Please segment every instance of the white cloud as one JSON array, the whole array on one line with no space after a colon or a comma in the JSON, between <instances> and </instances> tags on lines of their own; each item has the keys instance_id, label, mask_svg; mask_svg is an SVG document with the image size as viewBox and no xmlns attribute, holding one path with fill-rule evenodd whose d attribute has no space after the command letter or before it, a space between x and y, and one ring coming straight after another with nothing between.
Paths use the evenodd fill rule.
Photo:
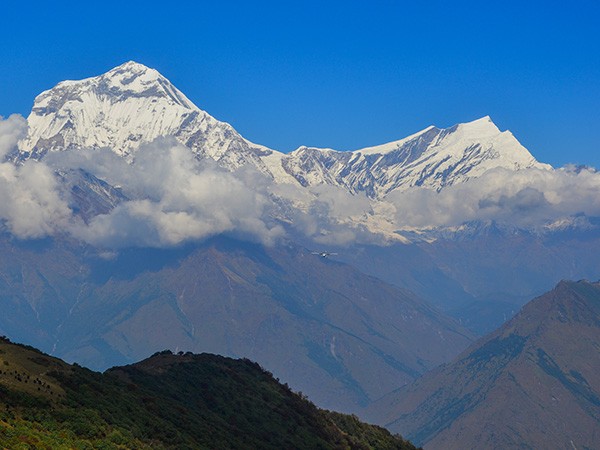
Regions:
<instances>
[{"instance_id":1,"label":"white cloud","mask_svg":"<svg viewBox=\"0 0 600 450\"><path fill-rule=\"evenodd\" d=\"M482 177L448 187L439 192L421 188L390 194L387 198L396 208L395 221L398 226L423 227L456 225L469 220L496 220L519 226L537 226L561 217L582 213L592 216L600 215L600 174L591 169L576 171L572 167L555 170L530 169L518 171L499 169L488 171Z\"/></svg>"},{"instance_id":2,"label":"white cloud","mask_svg":"<svg viewBox=\"0 0 600 450\"><path fill-rule=\"evenodd\" d=\"M590 216L600 216L600 174L591 169L578 170L572 167L555 170L532 169L517 171L494 169L475 179L448 187L439 192L423 188L391 193L381 202L375 202L362 194L354 195L341 188L330 186L303 188L298 185L276 185L269 178L248 167L233 173L220 168L211 160L198 161L189 149L171 139L159 139L138 149L131 164L108 149L74 150L49 154L42 162L29 161L21 165L0 163L0 219L7 229L19 238L33 238L65 232L92 244L107 248L130 246L171 246L224 233L269 244L274 243L285 234L282 223L286 223L287 230L319 243L342 246L356 242L379 242L383 235L405 227L416 228L458 225L469 220L495 220L519 226L534 227L565 217L583 213ZM68 196L54 174L55 169L81 168L114 186L120 186L127 199L105 214L96 215L84 223L68 207ZM9 154L27 131L26 121L17 114L0 121L0 156Z\"/></svg>"},{"instance_id":3,"label":"white cloud","mask_svg":"<svg viewBox=\"0 0 600 450\"><path fill-rule=\"evenodd\" d=\"M308 188L290 184L272 184L269 189L279 201L279 209L276 214L282 216L289 222L289 230L320 244L342 246L357 242L370 242L380 240L380 236L368 231L363 222L364 217L373 214L372 203L364 194L353 194L342 188L328 185L312 186Z\"/></svg>"},{"instance_id":4,"label":"white cloud","mask_svg":"<svg viewBox=\"0 0 600 450\"><path fill-rule=\"evenodd\" d=\"M261 175L245 171L241 177L221 169L212 161L197 161L189 149L169 139L160 139L141 148L136 154L132 165L124 164L121 158L116 159L104 152L100 152L97 160L90 151L74 152L53 160L53 164L78 164L114 185L121 185L125 194L132 200L122 203L109 213L94 217L88 225L75 227L72 231L75 236L93 244L112 247L131 246L173 246L189 240L198 240L222 233L229 233L270 244L283 235L283 229L276 225L268 225L264 213L269 201L266 192L256 188L266 185Z\"/></svg>"},{"instance_id":5,"label":"white cloud","mask_svg":"<svg viewBox=\"0 0 600 450\"><path fill-rule=\"evenodd\" d=\"M36 162L30 161L17 168L10 163L0 164L0 196L3 200L0 204L0 218L14 235L20 238L37 238L56 233L68 228L72 219L71 212L66 202L60 196L58 184L52 171L46 166Z\"/></svg>"},{"instance_id":6,"label":"white cloud","mask_svg":"<svg viewBox=\"0 0 600 450\"><path fill-rule=\"evenodd\" d=\"M27 130L27 122L23 117L17 114L14 114L5 119L0 116L0 161L4 159L7 154L16 148L18 140L26 136Z\"/></svg>"},{"instance_id":7,"label":"white cloud","mask_svg":"<svg viewBox=\"0 0 600 450\"><path fill-rule=\"evenodd\" d=\"M72 218L70 209L59 193L59 187L52 170L44 164L33 161L29 161L18 167L8 162L0 163L0 219L11 233L20 238L37 238L60 232L68 227ZM0 155L3 157L16 148L17 141L25 135L27 128L25 119L17 115L13 115L5 120L0 120Z\"/></svg>"}]
</instances>

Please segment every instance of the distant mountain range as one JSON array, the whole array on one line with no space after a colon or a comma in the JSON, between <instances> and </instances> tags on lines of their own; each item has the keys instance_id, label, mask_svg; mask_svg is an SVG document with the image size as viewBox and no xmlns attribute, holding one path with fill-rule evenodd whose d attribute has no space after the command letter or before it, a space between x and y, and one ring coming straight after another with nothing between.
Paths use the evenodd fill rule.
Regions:
<instances>
[{"instance_id":1,"label":"distant mountain range","mask_svg":"<svg viewBox=\"0 0 600 450\"><path fill-rule=\"evenodd\" d=\"M93 248L70 241L53 240L29 243L0 240L0 250L7 258L0 260L0 296L4 303L4 312L0 318L0 331L14 339L26 341L44 350L95 369L101 369L138 360L163 348L199 352L207 351L228 356L253 358L325 408L357 412L375 399L411 381L428 370L452 358L472 341L472 335L454 321L426 304L414 294L365 275L350 266L320 256L293 245L269 248L227 238L216 238L202 244L173 249L127 249L108 259Z\"/></svg>"},{"instance_id":2,"label":"distant mountain range","mask_svg":"<svg viewBox=\"0 0 600 450\"><path fill-rule=\"evenodd\" d=\"M432 304L461 321L464 325L480 336L494 330L520 310L525 303L549 290L561 279L597 279L600 275L600 220L580 217L582 224L574 227L566 227L547 234L541 234L492 222L467 223L459 230L429 241L383 246L356 245L349 248L339 248L337 258L385 281L411 290Z\"/></svg>"},{"instance_id":3,"label":"distant mountain range","mask_svg":"<svg viewBox=\"0 0 600 450\"><path fill-rule=\"evenodd\" d=\"M28 119L29 133L19 146L21 159L42 158L46 153L75 148L109 148L123 157L132 158L140 145L163 136L173 136L200 157L211 157L226 169L234 170L248 164L271 177L278 183L297 183L305 187L326 184L342 187L352 193L363 192L374 198L380 198L394 190L417 186L424 186L438 189L479 176L489 169L501 167L513 170L532 167L547 168L551 166L538 163L510 132L500 132L489 117L443 129L431 126L420 132L399 141L349 152L302 147L287 155L250 142L241 136L228 124L217 120L197 107L157 71L135 62L130 61L100 76L78 81L65 81L38 96Z\"/></svg>"},{"instance_id":4,"label":"distant mountain range","mask_svg":"<svg viewBox=\"0 0 600 450\"><path fill-rule=\"evenodd\" d=\"M483 338L450 363L432 371L414 383L386 396L373 405L371 417L395 431L401 430L411 439L428 449L469 449L542 448L546 449L597 448L600 438L600 283L562 281L551 291L531 301L511 320L496 331Z\"/></svg>"},{"instance_id":5,"label":"distant mountain range","mask_svg":"<svg viewBox=\"0 0 600 450\"><path fill-rule=\"evenodd\" d=\"M175 354L166 350L134 365L113 368L104 374L93 372L48 356L31 347L14 344L0 338L0 447L5 448L84 448L158 449L211 448L279 449L284 448L364 449L373 448L407 450L417 450L413 445L379 427L361 423L354 417L319 409L307 400L276 381L269 372L249 360L235 360L209 354Z\"/></svg>"}]
</instances>

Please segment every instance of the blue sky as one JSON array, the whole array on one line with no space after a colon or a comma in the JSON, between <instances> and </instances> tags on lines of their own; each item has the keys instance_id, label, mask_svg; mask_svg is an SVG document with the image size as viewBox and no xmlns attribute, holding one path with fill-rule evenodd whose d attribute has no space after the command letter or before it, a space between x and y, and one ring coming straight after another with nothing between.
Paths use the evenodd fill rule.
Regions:
<instances>
[{"instance_id":1,"label":"blue sky","mask_svg":"<svg viewBox=\"0 0 600 450\"><path fill-rule=\"evenodd\" d=\"M443 127L489 115L501 129L510 129L538 159L558 166L569 163L600 165L600 1L488 2L317 1L193 2L59 2L10 2L0 10L0 115L28 114L35 95L64 79L77 79L99 74L132 59L158 69L203 110L231 124L248 139L286 152L304 144L348 150L402 138L431 124Z\"/></svg>"}]
</instances>

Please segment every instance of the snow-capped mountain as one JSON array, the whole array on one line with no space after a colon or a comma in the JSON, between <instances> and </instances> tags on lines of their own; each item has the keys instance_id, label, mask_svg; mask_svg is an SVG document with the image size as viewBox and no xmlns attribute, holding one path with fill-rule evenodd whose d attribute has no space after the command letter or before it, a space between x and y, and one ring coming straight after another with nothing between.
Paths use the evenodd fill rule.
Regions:
<instances>
[{"instance_id":1,"label":"snow-capped mountain","mask_svg":"<svg viewBox=\"0 0 600 450\"><path fill-rule=\"evenodd\" d=\"M247 141L231 125L219 121L200 109L158 72L141 64L130 61L100 76L77 81L65 81L39 95L28 118L29 134L19 145L19 159L42 158L46 153L68 149L108 147L130 161L140 145L162 136L172 136L189 148L200 158L210 157L229 170L250 164L279 183L290 183L308 186L327 184L342 187L352 193L364 192L368 197L381 199L390 192L420 186L438 189L479 176L489 169L500 167L517 170L530 167L551 168L537 162L509 131L501 132L488 117L444 129L432 126L402 140L349 152L302 147L287 155Z\"/></svg>"},{"instance_id":2,"label":"snow-capped mountain","mask_svg":"<svg viewBox=\"0 0 600 450\"><path fill-rule=\"evenodd\" d=\"M218 121L200 109L158 72L143 65L130 61L100 76L77 81L64 81L36 97L32 111L28 118L29 136L20 143L21 159L40 158L48 152L77 148L110 148L116 153L129 159L140 145L164 136L173 136L201 157L210 157L232 170L251 162L263 173L271 173L261 158L270 155L272 151L264 147L250 143L238 134L229 124Z\"/></svg>"},{"instance_id":3,"label":"snow-capped mountain","mask_svg":"<svg viewBox=\"0 0 600 450\"><path fill-rule=\"evenodd\" d=\"M515 170L532 167L551 168L545 164L540 164L517 140L509 131L500 132L489 116L474 121L444 129L431 126L402 140L349 152L303 147L299 148L284 159L285 168L302 184L311 185L325 183L345 186L352 192L364 191L372 198L381 198L393 190L402 190L415 186L429 187L438 190L450 185L480 176L489 169L500 167Z\"/></svg>"}]
</instances>

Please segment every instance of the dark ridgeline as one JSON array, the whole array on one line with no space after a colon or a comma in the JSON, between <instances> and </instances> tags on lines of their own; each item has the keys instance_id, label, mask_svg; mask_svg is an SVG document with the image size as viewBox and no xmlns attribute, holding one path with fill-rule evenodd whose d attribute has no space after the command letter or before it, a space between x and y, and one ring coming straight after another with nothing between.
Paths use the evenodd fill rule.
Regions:
<instances>
[{"instance_id":1,"label":"dark ridgeline","mask_svg":"<svg viewBox=\"0 0 600 450\"><path fill-rule=\"evenodd\" d=\"M195 449L199 448L280 449L284 448L331 449L416 449L410 443L382 428L362 423L355 417L319 409L302 395L293 392L254 362L206 354L160 352L137 364L114 368L104 373L94 372L76 365L72 366L29 347L15 344L3 339L0 347L0 448L48 448Z\"/></svg>"}]
</instances>

